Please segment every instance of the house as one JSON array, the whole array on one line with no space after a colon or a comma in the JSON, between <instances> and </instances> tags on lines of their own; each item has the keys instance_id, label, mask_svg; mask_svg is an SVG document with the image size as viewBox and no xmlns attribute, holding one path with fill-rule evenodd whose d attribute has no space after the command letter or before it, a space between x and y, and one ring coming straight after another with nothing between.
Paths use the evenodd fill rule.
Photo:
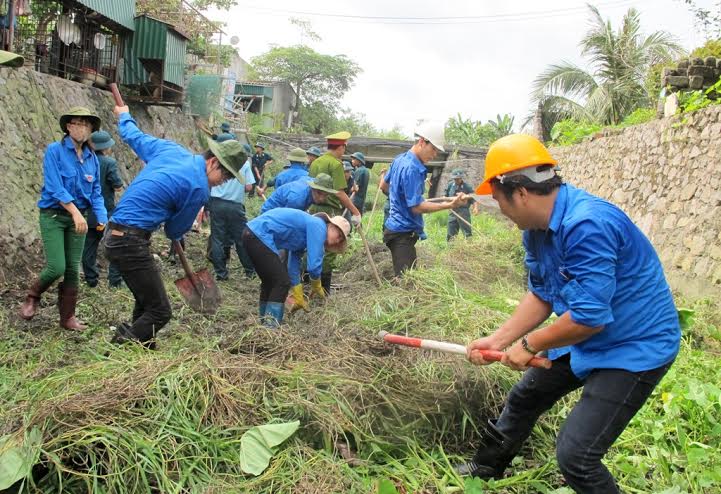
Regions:
<instances>
[{"instance_id":1,"label":"house","mask_svg":"<svg viewBox=\"0 0 721 494\"><path fill-rule=\"evenodd\" d=\"M171 24L144 14L134 18L134 34L127 39L125 48L126 56L122 83L137 90L138 95L133 99L146 102L163 102L175 104L182 104L185 84L185 68L188 37Z\"/></svg>"},{"instance_id":2,"label":"house","mask_svg":"<svg viewBox=\"0 0 721 494\"><path fill-rule=\"evenodd\" d=\"M24 10L24 6L17 2L11 2L17 7L0 21L0 37L9 41L10 49L24 56L27 64L42 72L104 88L110 82L118 82L125 41L134 31L135 0L44 0L31 2L29 10Z\"/></svg>"},{"instance_id":3,"label":"house","mask_svg":"<svg viewBox=\"0 0 721 494\"><path fill-rule=\"evenodd\" d=\"M286 129L292 126L295 117L294 110L297 104L297 95L289 83L285 81L268 82L260 81L236 82L234 101L246 112L262 116L264 126L279 129Z\"/></svg>"}]
</instances>

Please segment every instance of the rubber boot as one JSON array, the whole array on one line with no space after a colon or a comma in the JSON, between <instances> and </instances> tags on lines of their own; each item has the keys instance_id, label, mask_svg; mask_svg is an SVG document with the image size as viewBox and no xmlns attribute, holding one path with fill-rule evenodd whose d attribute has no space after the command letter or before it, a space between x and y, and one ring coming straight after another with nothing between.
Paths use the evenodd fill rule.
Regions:
<instances>
[{"instance_id":1,"label":"rubber boot","mask_svg":"<svg viewBox=\"0 0 721 494\"><path fill-rule=\"evenodd\" d=\"M321 284L324 289L326 293L326 295L330 295L331 291L332 270L327 272L322 272L321 275Z\"/></svg>"},{"instance_id":2,"label":"rubber boot","mask_svg":"<svg viewBox=\"0 0 721 494\"><path fill-rule=\"evenodd\" d=\"M61 283L59 286L59 301L60 324L63 328L76 331L83 331L88 328L75 317L75 311L78 295L78 287L68 287Z\"/></svg>"},{"instance_id":3,"label":"rubber boot","mask_svg":"<svg viewBox=\"0 0 721 494\"><path fill-rule=\"evenodd\" d=\"M267 303L268 302L263 301L259 302L259 316L262 321L267 311Z\"/></svg>"},{"instance_id":4,"label":"rubber boot","mask_svg":"<svg viewBox=\"0 0 721 494\"><path fill-rule=\"evenodd\" d=\"M31 286L28 292L25 300L21 306L19 316L26 320L31 320L36 315L40 302L41 295L48 289L50 285L42 285L40 279L37 279Z\"/></svg>"},{"instance_id":5,"label":"rubber boot","mask_svg":"<svg viewBox=\"0 0 721 494\"><path fill-rule=\"evenodd\" d=\"M266 311L264 318L264 326L274 329L278 329L283 320L284 312L284 303L276 302L267 302Z\"/></svg>"},{"instance_id":6,"label":"rubber boot","mask_svg":"<svg viewBox=\"0 0 721 494\"><path fill-rule=\"evenodd\" d=\"M496 420L489 420L485 431L481 439L481 444L472 459L468 462L454 467L457 473L462 476L471 476L483 479L496 478L502 477L506 469L521 448L522 443L513 440L508 436L498 430L495 424Z\"/></svg>"}]
</instances>

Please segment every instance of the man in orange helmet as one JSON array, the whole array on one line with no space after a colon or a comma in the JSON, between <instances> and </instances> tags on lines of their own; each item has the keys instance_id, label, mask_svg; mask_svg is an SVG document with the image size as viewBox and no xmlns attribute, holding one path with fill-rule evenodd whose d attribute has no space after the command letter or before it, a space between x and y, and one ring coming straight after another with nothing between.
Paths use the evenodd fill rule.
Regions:
<instances>
[{"instance_id":1,"label":"man in orange helmet","mask_svg":"<svg viewBox=\"0 0 721 494\"><path fill-rule=\"evenodd\" d=\"M486 157L484 182L475 190L479 194L492 194L502 212L522 230L528 273L528 291L510 318L493 333L468 344L468 359L479 365L486 364L478 349L506 350L503 362L511 368L527 371L510 392L499 419L489 421L480 447L471 461L457 467L458 472L484 478L501 477L541 415L572 390L583 388L582 395L565 421L557 437L556 456L566 483L577 492L611 494L619 492L616 482L601 460L641 407L672 364L679 350L680 330L676 308L657 255L648 239L623 211L607 201L564 183L555 170L556 162L540 141L528 135L509 135L492 144ZM527 368L529 360L542 351L554 362L550 370ZM553 311L559 318L537 330Z\"/></svg>"}]
</instances>

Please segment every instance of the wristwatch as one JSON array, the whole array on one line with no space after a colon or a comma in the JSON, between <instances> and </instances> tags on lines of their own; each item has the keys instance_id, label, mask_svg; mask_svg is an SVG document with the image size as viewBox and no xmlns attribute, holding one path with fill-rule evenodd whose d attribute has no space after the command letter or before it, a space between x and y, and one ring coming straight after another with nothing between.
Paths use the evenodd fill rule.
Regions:
<instances>
[{"instance_id":1,"label":"wristwatch","mask_svg":"<svg viewBox=\"0 0 721 494\"><path fill-rule=\"evenodd\" d=\"M529 343L527 339L527 335L524 335L521 340L522 348L523 346L524 350L534 355L535 355L539 352L538 351L532 347Z\"/></svg>"}]
</instances>

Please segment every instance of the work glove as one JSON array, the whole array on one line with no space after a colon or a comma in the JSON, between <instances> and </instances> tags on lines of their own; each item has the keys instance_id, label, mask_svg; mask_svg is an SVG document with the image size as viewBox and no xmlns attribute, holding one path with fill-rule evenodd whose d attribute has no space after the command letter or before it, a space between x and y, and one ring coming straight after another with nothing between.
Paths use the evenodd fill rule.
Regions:
<instances>
[{"instance_id":1,"label":"work glove","mask_svg":"<svg viewBox=\"0 0 721 494\"><path fill-rule=\"evenodd\" d=\"M322 286L320 279L311 279L311 297L316 294L320 299L324 299L327 295L326 292Z\"/></svg>"},{"instance_id":2,"label":"work glove","mask_svg":"<svg viewBox=\"0 0 721 494\"><path fill-rule=\"evenodd\" d=\"M355 215L351 216L351 221L352 225L356 228L361 224L361 215L359 214L360 215Z\"/></svg>"},{"instance_id":3,"label":"work glove","mask_svg":"<svg viewBox=\"0 0 721 494\"><path fill-rule=\"evenodd\" d=\"M291 309L291 313L292 313L300 309L302 309L307 312L310 310L309 307L308 302L305 298L302 283L294 286L291 290L291 294L294 299L294 303Z\"/></svg>"}]
</instances>

